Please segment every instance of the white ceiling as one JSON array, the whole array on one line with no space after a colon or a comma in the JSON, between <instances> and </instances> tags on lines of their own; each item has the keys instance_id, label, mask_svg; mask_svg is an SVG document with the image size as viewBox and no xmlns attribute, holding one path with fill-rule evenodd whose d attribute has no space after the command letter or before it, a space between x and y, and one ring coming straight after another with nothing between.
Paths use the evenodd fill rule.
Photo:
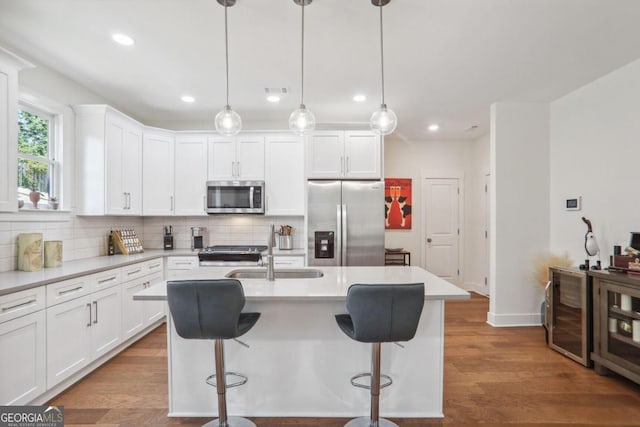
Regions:
<instances>
[{"instance_id":1,"label":"white ceiling","mask_svg":"<svg viewBox=\"0 0 640 427\"><path fill-rule=\"evenodd\" d=\"M394 136L408 140L476 138L488 131L490 104L497 101L551 101L640 57L640 0L393 0L384 9L386 102L398 115L399 125ZM214 0L0 0L0 43L71 78L147 124L207 121L213 129L213 117L225 104L223 8ZM379 13L369 0L316 0L305 8L305 105L315 113L318 123L365 122L380 102ZM272 120L286 129L289 113L299 105L300 83L300 8L291 0L239 0L229 11L230 63L230 103L241 115L247 129ZM292 93L276 106L265 101L264 87L288 87ZM118 30L129 34L136 40L135 46L127 48L114 44L109 35ZM358 91L369 96L364 104L355 104L351 98ZM179 97L186 92L196 97L196 104L184 104ZM428 124L438 122L442 129L435 135L427 131ZM467 131L473 125L479 125L479 130Z\"/></svg>"}]
</instances>

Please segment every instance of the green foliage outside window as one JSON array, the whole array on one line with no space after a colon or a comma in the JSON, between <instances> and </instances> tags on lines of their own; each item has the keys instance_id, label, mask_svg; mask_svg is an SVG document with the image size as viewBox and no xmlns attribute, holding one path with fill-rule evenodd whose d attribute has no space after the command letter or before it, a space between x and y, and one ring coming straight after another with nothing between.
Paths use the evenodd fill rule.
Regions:
<instances>
[{"instance_id":1,"label":"green foliage outside window","mask_svg":"<svg viewBox=\"0 0 640 427\"><path fill-rule=\"evenodd\" d=\"M18 137L18 156L25 154L43 158L43 160L48 160L49 142L49 120L31 113L27 111L21 110L18 115L19 136ZM49 191L48 169L49 165L45 162L40 162L24 158L19 158L18 166L18 186L37 191L48 193Z\"/></svg>"}]
</instances>

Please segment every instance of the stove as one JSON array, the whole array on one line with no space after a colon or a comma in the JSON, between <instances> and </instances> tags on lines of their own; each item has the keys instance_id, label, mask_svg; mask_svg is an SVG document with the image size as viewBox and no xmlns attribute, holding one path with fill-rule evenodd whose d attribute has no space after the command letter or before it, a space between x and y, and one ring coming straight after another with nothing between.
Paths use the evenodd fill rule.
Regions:
<instances>
[{"instance_id":1,"label":"stove","mask_svg":"<svg viewBox=\"0 0 640 427\"><path fill-rule=\"evenodd\" d=\"M268 246L262 245L215 245L203 249L198 253L199 263L200 266L257 266L261 265L261 252L266 250Z\"/></svg>"}]
</instances>

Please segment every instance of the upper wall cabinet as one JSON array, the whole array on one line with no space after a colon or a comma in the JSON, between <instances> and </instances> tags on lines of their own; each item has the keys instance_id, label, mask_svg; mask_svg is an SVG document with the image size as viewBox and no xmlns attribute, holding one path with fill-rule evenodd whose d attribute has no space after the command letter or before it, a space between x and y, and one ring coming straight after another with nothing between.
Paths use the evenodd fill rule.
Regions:
<instances>
[{"instance_id":1,"label":"upper wall cabinet","mask_svg":"<svg viewBox=\"0 0 640 427\"><path fill-rule=\"evenodd\" d=\"M73 107L76 114L77 178L76 183L77 213L81 215L142 215L142 125L106 105L81 105Z\"/></svg>"},{"instance_id":2,"label":"upper wall cabinet","mask_svg":"<svg viewBox=\"0 0 640 427\"><path fill-rule=\"evenodd\" d=\"M381 177L381 137L369 131L316 131L308 140L307 166L308 172L308 178L332 178L375 179Z\"/></svg>"},{"instance_id":3,"label":"upper wall cabinet","mask_svg":"<svg viewBox=\"0 0 640 427\"><path fill-rule=\"evenodd\" d=\"M143 186L142 190L143 198L143 215L173 215L175 203L174 192L174 137L172 132L149 128L144 130L143 145L143 161L142 165L143 177Z\"/></svg>"},{"instance_id":4,"label":"upper wall cabinet","mask_svg":"<svg viewBox=\"0 0 640 427\"><path fill-rule=\"evenodd\" d=\"M18 101L18 73L20 69L34 66L0 47L0 211L17 211L17 161L18 117L17 113Z\"/></svg>"},{"instance_id":5,"label":"upper wall cabinet","mask_svg":"<svg viewBox=\"0 0 640 427\"><path fill-rule=\"evenodd\" d=\"M203 134L177 134L175 142L175 153L174 157L175 161L175 201L174 211L175 215L206 215L206 192L207 170L207 135Z\"/></svg>"},{"instance_id":6,"label":"upper wall cabinet","mask_svg":"<svg viewBox=\"0 0 640 427\"><path fill-rule=\"evenodd\" d=\"M258 135L240 135L235 137L222 137L212 136L208 138L208 180L264 180L264 136Z\"/></svg>"},{"instance_id":7,"label":"upper wall cabinet","mask_svg":"<svg viewBox=\"0 0 640 427\"><path fill-rule=\"evenodd\" d=\"M304 215L305 195L304 160L304 141L302 137L289 135L277 136L266 136L265 182L266 200L266 215Z\"/></svg>"}]
</instances>

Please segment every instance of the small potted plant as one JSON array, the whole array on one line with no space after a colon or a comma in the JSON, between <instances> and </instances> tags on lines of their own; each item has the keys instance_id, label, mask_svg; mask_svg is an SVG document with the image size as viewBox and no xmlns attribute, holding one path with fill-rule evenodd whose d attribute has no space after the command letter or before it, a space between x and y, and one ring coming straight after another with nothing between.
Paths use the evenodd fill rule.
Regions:
<instances>
[{"instance_id":1,"label":"small potted plant","mask_svg":"<svg viewBox=\"0 0 640 427\"><path fill-rule=\"evenodd\" d=\"M51 209L56 210L57 210L59 206L59 202L57 198L58 197L51 197L50 200L50 205Z\"/></svg>"},{"instance_id":2,"label":"small potted plant","mask_svg":"<svg viewBox=\"0 0 640 427\"><path fill-rule=\"evenodd\" d=\"M38 209L38 207L37 205L40 200L41 196L41 193L34 189L30 192L29 197L30 201L32 202L33 206L34 209Z\"/></svg>"}]
</instances>

